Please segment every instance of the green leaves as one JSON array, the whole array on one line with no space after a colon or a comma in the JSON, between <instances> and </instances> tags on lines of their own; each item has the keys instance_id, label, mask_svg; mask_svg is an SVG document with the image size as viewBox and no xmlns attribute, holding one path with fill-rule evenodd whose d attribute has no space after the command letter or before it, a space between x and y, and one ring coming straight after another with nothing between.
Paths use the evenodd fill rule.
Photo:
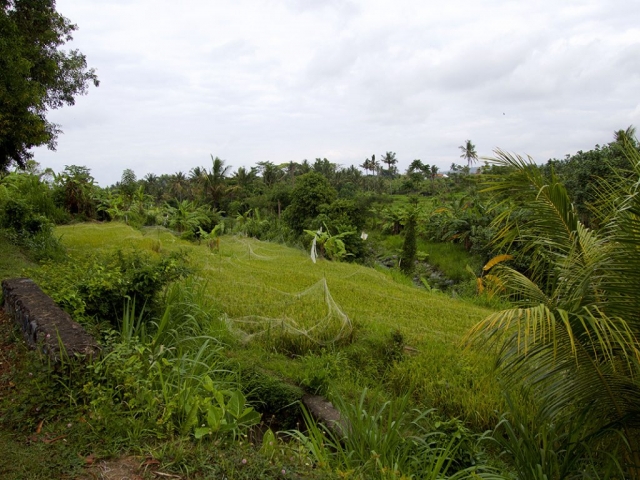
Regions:
<instances>
[{"instance_id":1,"label":"green leaves","mask_svg":"<svg viewBox=\"0 0 640 480\"><path fill-rule=\"evenodd\" d=\"M199 403L201 410L204 410L205 414L206 425L201 426L194 429L194 435L196 439L200 439L207 435L213 435L227 433L232 433L234 437L249 427L259 423L261 415L252 408L246 405L246 399L240 390L229 391L216 389L212 380L206 375L202 383L205 390L210 393L210 397L200 399Z\"/></svg>"},{"instance_id":2,"label":"green leaves","mask_svg":"<svg viewBox=\"0 0 640 480\"><path fill-rule=\"evenodd\" d=\"M29 150L35 146L46 145L51 149L55 149L57 135L61 132L58 126L46 120L46 114L49 109L56 109L64 105L73 105L75 96L86 93L89 83L99 84L94 69L87 69L85 57L77 50L63 51L58 48L72 38L72 32L77 28L55 10L55 2L49 1L38 2L18 0L14 2L2 2L0 9L0 116L0 170L5 170L12 161L23 167L32 154Z\"/></svg>"},{"instance_id":3,"label":"green leaves","mask_svg":"<svg viewBox=\"0 0 640 480\"><path fill-rule=\"evenodd\" d=\"M321 229L318 231L304 230L305 233L315 238L321 249L321 253L325 253L328 259L339 261L352 254L348 253L344 242L342 239L348 236L356 234L353 232L345 232L334 235L331 234L325 223L326 232Z\"/></svg>"},{"instance_id":4,"label":"green leaves","mask_svg":"<svg viewBox=\"0 0 640 480\"><path fill-rule=\"evenodd\" d=\"M493 224L500 225L495 244L503 249L517 244L521 251L533 253L526 275L495 260L486 265L494 282L514 304L514 308L493 313L471 331L471 338L499 340L501 344L500 367L504 383L507 387L523 385L531 389L531 396L539 406L538 428L565 422L577 414L583 415L581 425L572 425L579 433L578 441L586 441L604 433L613 425L622 429L631 454L639 448L634 442L640 417L640 385L637 380L640 373L640 352L637 346L640 333L638 292L640 288L640 241L638 216L640 204L636 183L620 179L618 184L605 186L604 191L618 194L609 198L604 207L606 223L597 231L587 228L580 220L565 188L553 174L547 179L532 161L497 150L496 164L508 168L509 174L489 184L485 191L494 193L505 208ZM635 169L636 179L640 178L640 153L629 143L626 151ZM518 214L526 209L527 215Z\"/></svg>"}]
</instances>

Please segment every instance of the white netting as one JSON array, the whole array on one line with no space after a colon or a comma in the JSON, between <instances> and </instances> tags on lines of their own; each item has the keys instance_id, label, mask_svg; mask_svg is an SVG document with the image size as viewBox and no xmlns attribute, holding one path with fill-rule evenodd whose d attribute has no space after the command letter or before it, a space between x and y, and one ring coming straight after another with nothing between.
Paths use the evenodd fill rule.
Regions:
<instances>
[{"instance_id":1,"label":"white netting","mask_svg":"<svg viewBox=\"0 0 640 480\"><path fill-rule=\"evenodd\" d=\"M256 340L282 351L299 352L305 349L348 341L352 334L352 323L331 295L326 278L317 279L317 269L308 270L311 262L308 256L301 256L295 252L283 255L282 247L245 238L225 237L226 241L217 252L212 252L195 246L193 259L202 269L203 276L210 282L208 289L225 313L225 319L231 331L243 342ZM300 291L296 290L310 283L309 287Z\"/></svg>"},{"instance_id":2,"label":"white netting","mask_svg":"<svg viewBox=\"0 0 640 480\"><path fill-rule=\"evenodd\" d=\"M303 337L314 344L326 345L342 341L350 336L352 331L352 324L349 318L341 309L331 295L326 280L324 278L303 291L292 294L268 287L272 292L271 299L276 292L281 301L265 303L255 302L254 307L258 310L262 309L270 314L253 314L231 318L227 316L226 320L231 330L246 343L257 337L275 337L285 335L291 337Z\"/></svg>"}]
</instances>

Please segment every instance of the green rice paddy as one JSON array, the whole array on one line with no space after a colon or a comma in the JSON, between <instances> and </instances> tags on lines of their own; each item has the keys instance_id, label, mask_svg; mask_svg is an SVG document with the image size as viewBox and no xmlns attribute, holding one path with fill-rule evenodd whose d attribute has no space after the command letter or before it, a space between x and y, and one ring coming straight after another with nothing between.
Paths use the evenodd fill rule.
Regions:
<instances>
[{"instance_id":1,"label":"green rice paddy","mask_svg":"<svg viewBox=\"0 0 640 480\"><path fill-rule=\"evenodd\" d=\"M137 248L155 252L182 250L187 252L198 277L204 283L232 329L246 345L246 355L265 366L293 376L299 369L299 359L286 359L265 353L265 339L284 334L293 343L297 335L304 340L302 350L343 351L352 355L366 342L386 338L394 331L400 332L406 345L404 358L385 371L382 380L387 388L399 392L412 388L417 403L438 408L447 414L464 418L480 429L494 421L494 410L499 409L499 396L490 366L490 356L464 347L465 333L491 311L472 304L394 281L390 274L354 264L332 262L320 259L314 265L308 252L243 237L223 236L217 249L185 242L163 228L135 230L123 224L113 222L106 224L78 224L58 227L56 231L72 256L97 251ZM338 379L338 388L343 391L358 388L362 383L353 372Z\"/></svg>"}]
</instances>

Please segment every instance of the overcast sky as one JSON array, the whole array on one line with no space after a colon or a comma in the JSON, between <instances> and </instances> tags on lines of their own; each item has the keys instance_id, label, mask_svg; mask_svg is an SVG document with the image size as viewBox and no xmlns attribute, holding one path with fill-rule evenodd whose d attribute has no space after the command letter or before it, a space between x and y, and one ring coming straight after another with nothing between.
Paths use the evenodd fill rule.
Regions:
<instances>
[{"instance_id":1,"label":"overcast sky","mask_svg":"<svg viewBox=\"0 0 640 480\"><path fill-rule=\"evenodd\" d=\"M360 164L368 157L396 151L401 171L415 158L447 170L452 162L462 163L458 146L470 138L481 156L490 156L496 147L531 156L538 162L611 142L614 130L640 124L640 2L625 0L439 0L181 0L57 0L57 10L79 26L72 46L82 51L102 82L74 105L50 113L49 118L63 127L56 152L36 148L36 161L59 172L66 165L87 165L102 187L118 181L124 168L132 168L140 179L147 173L173 173L211 164L210 153L223 159L234 169L264 161L278 163L323 157L342 165Z\"/></svg>"}]
</instances>

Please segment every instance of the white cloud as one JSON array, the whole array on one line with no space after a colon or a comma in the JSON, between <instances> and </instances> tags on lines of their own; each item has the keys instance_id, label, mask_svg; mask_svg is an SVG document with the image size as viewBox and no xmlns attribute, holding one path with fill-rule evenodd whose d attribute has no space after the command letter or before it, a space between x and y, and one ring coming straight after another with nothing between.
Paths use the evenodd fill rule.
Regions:
<instances>
[{"instance_id":1,"label":"white cloud","mask_svg":"<svg viewBox=\"0 0 640 480\"><path fill-rule=\"evenodd\" d=\"M87 55L89 64L97 69L102 85L72 107L52 112L51 119L61 124L65 134L60 137L57 154L38 148L35 159L58 170L66 164L88 165L102 185L117 181L125 168L133 168L138 175L187 171L195 165L209 165L209 153L225 158L234 168L264 160L279 162L325 157L344 165L361 163L367 156L396 150L402 169L416 157L445 168L459 159L457 146L470 137L483 156L496 147L532 154L539 162L609 141L613 130L640 123L640 108L636 100L640 63L640 31L633 22L640 14L640 5L619 0L513 2L505 0L468 1L354 0L190 0L181 3L145 0L128 1L58 0L57 9L80 26L73 45Z\"/></svg>"}]
</instances>

